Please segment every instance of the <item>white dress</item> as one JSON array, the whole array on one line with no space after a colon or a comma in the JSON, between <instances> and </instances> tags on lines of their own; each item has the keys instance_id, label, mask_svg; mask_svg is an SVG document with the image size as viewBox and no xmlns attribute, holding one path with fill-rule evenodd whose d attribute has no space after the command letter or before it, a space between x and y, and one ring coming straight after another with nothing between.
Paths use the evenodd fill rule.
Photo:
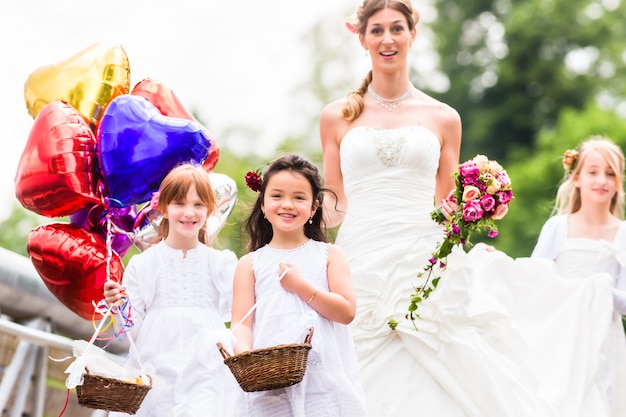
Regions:
<instances>
[{"instance_id":1,"label":"white dress","mask_svg":"<svg viewBox=\"0 0 626 417\"><path fill-rule=\"evenodd\" d=\"M420 125L393 129L355 127L347 133L340 145L341 167L348 204L346 215L335 240L347 253L357 296L357 316L352 325L360 374L365 392L369 415L377 417L530 417L572 417L561 415L552 392L542 384L535 353L551 349L551 340L537 340L535 332L529 332L527 311L532 311L531 318L550 313L560 301L575 296L580 305L568 307L573 322L584 316L588 322L612 314L611 290L607 279L587 280L581 285L567 283L558 276L553 261L524 258L515 260L498 251L490 252L481 243L467 254L457 247L448 258L448 266L437 288L419 308L420 319L416 321L417 330L405 317L409 304L409 296L421 282L416 276L423 268L443 236L443 228L429 218L434 206L435 180L440 152L440 141L432 132ZM401 323L392 331L387 323L390 317ZM563 337L573 344L578 335L563 333ZM584 336L595 337L594 328L587 328ZM541 304L535 304L535 297L541 298ZM544 322L538 318L533 324Z\"/></svg>"},{"instance_id":2,"label":"white dress","mask_svg":"<svg viewBox=\"0 0 626 417\"><path fill-rule=\"evenodd\" d=\"M278 279L279 262L285 262L295 265L303 276L321 290L328 291L327 270L327 243L311 240L294 250L280 250L265 246L252 253L252 261L255 278L255 290L257 306L253 326L253 348L262 348L288 343L302 343L311 326L314 330L305 373L302 382L286 388L247 393L248 416L287 417L366 417L363 395L357 371L353 342L349 327L327 319L318 313L297 296L283 289Z\"/></svg>"},{"instance_id":3,"label":"white dress","mask_svg":"<svg viewBox=\"0 0 626 417\"><path fill-rule=\"evenodd\" d=\"M532 256L546 258L555 261L559 272L563 277L586 279L609 279L612 285L615 310L603 323L598 320L578 323L576 328L580 329L587 325L602 330L604 336L595 340L579 340L575 346L561 346L557 355L553 355L550 359L553 365L559 363L563 369L571 369L572 375L561 373L567 377L555 384L571 395L561 396L560 408L566 416L626 416L626 339L622 322L622 316L626 311L626 222L622 222L613 242L580 238L568 238L567 215L558 215L549 219L543 227ZM596 354L590 357L585 367L581 367L581 357L580 352L583 348ZM594 377L585 378L575 374L578 370ZM545 375L545 380L549 380L550 375ZM580 383L586 381L586 386Z\"/></svg>"},{"instance_id":4,"label":"white dress","mask_svg":"<svg viewBox=\"0 0 626 417\"><path fill-rule=\"evenodd\" d=\"M139 358L130 349L128 364L136 368L147 367L153 379L153 387L148 393L135 416L142 417L212 417L237 416L235 408L239 388L233 376L225 365L216 343L221 340L232 352L229 335L224 323L230 308L232 297L232 282L237 261L236 254L227 250L216 250L200 243L183 257L183 251L174 249L161 242L134 256L130 260L124 274L123 283L129 294L134 324L131 331ZM110 413L110 416L127 416L120 413Z\"/></svg>"}]
</instances>

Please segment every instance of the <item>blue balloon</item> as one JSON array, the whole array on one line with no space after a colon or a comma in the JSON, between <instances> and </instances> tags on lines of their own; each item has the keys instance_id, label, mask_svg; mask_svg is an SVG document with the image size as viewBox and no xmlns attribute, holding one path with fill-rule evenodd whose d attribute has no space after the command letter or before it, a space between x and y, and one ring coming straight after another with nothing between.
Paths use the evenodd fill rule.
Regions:
<instances>
[{"instance_id":1,"label":"blue balloon","mask_svg":"<svg viewBox=\"0 0 626 417\"><path fill-rule=\"evenodd\" d=\"M197 122L179 118L165 116L151 103L143 97L134 95L121 95L112 100L105 112L98 127L96 151L99 162L99 169L108 203L110 207L125 207L150 201L153 192L158 191L161 182L170 170L181 163L187 162L199 166L208 156L210 145L210 139L203 127Z\"/></svg>"}]
</instances>

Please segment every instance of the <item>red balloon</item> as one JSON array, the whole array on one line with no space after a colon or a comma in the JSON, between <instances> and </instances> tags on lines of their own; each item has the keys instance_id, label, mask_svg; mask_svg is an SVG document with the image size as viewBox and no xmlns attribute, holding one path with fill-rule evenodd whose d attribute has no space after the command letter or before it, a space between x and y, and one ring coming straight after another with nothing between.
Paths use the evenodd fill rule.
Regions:
<instances>
[{"instance_id":1,"label":"red balloon","mask_svg":"<svg viewBox=\"0 0 626 417\"><path fill-rule=\"evenodd\" d=\"M107 275L107 250L105 242L102 237L89 232L83 228L73 224L55 223L36 227L31 231L27 239L27 250L35 268L47 287L61 303L83 318L91 321L94 311L93 302L97 303L103 299L103 287L108 278L117 282L122 282L123 264L119 256L113 251L109 263L109 270Z\"/></svg>"},{"instance_id":2,"label":"red balloon","mask_svg":"<svg viewBox=\"0 0 626 417\"><path fill-rule=\"evenodd\" d=\"M61 217L73 213L89 204L96 204L100 201L96 193L99 180L97 168L97 157L95 153L96 137L84 119L73 107L62 101L53 101L42 108L36 118L20 160L15 178L15 195L24 208L39 214L50 217Z\"/></svg>"},{"instance_id":3,"label":"red balloon","mask_svg":"<svg viewBox=\"0 0 626 417\"><path fill-rule=\"evenodd\" d=\"M133 89L131 94L143 97L150 101L163 115L173 117L181 118L194 121L200 124L193 115L188 112L172 90L163 85L160 81L156 81L148 78L139 82ZM219 148L212 134L203 126L206 131L210 141L209 155L203 163L202 166L207 172L211 172L214 168L219 158Z\"/></svg>"}]
</instances>

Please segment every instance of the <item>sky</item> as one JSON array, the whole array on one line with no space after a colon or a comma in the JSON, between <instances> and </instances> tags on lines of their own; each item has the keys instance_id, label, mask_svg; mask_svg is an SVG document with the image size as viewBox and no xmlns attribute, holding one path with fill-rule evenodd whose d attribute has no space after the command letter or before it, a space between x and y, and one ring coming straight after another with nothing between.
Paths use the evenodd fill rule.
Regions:
<instances>
[{"instance_id":1,"label":"sky","mask_svg":"<svg viewBox=\"0 0 626 417\"><path fill-rule=\"evenodd\" d=\"M207 0L111 0L104 2L89 0L23 0L0 3L0 193L0 221L6 217L15 203L14 179L18 164L33 124L33 119L28 113L24 97L24 85L30 74L39 68L60 63L99 42L113 42L122 46L128 57L130 66L131 88L146 77L158 80L173 91L189 112L194 112L213 134L233 124L262 132L259 147L274 147L273 139L285 137L298 119L296 110L290 100L294 89L311 75L301 37L316 22L322 19L336 19L338 35L343 29L344 18L357 8L358 0L317 0L305 2L290 0L249 0L229 1Z\"/></svg>"}]
</instances>

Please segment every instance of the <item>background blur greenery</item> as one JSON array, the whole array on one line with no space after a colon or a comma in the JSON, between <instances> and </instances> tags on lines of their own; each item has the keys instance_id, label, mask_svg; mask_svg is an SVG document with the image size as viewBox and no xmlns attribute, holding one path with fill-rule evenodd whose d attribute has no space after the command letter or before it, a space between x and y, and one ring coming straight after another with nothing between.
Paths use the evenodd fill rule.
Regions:
<instances>
[{"instance_id":1,"label":"background blur greenery","mask_svg":"<svg viewBox=\"0 0 626 417\"><path fill-rule=\"evenodd\" d=\"M513 256L529 256L543 223L550 215L556 188L563 175L560 159L563 152L591 134L606 134L622 147L626 145L626 7L621 0L469 0L433 0L431 13L424 13L417 34L428 51L416 49L412 53L411 79L416 86L456 108L463 118L464 130L461 160L465 160L479 153L497 160L509 171L516 199L511 205L509 213L500 223L500 236L489 242ZM279 146L270 154L257 143L258 133L235 126L218 132L205 124L216 136L221 152L215 171L230 176L238 183L239 201L215 245L232 249L240 256L245 253L246 240L240 227L255 194L245 186L243 179L246 172L255 169L279 154L296 150L322 166L318 133L318 115L323 105L357 87L365 73L355 74L355 56L362 54L350 33L338 33L336 20L324 19L314 25L302 40L302 46L310 52L310 75L294 92L294 101L302 104L303 123L300 130L283 138ZM45 218L25 210L16 201L11 216L0 225L0 246L27 256L25 244L28 232L40 224L68 220ZM139 251L133 247L126 259Z\"/></svg>"}]
</instances>

